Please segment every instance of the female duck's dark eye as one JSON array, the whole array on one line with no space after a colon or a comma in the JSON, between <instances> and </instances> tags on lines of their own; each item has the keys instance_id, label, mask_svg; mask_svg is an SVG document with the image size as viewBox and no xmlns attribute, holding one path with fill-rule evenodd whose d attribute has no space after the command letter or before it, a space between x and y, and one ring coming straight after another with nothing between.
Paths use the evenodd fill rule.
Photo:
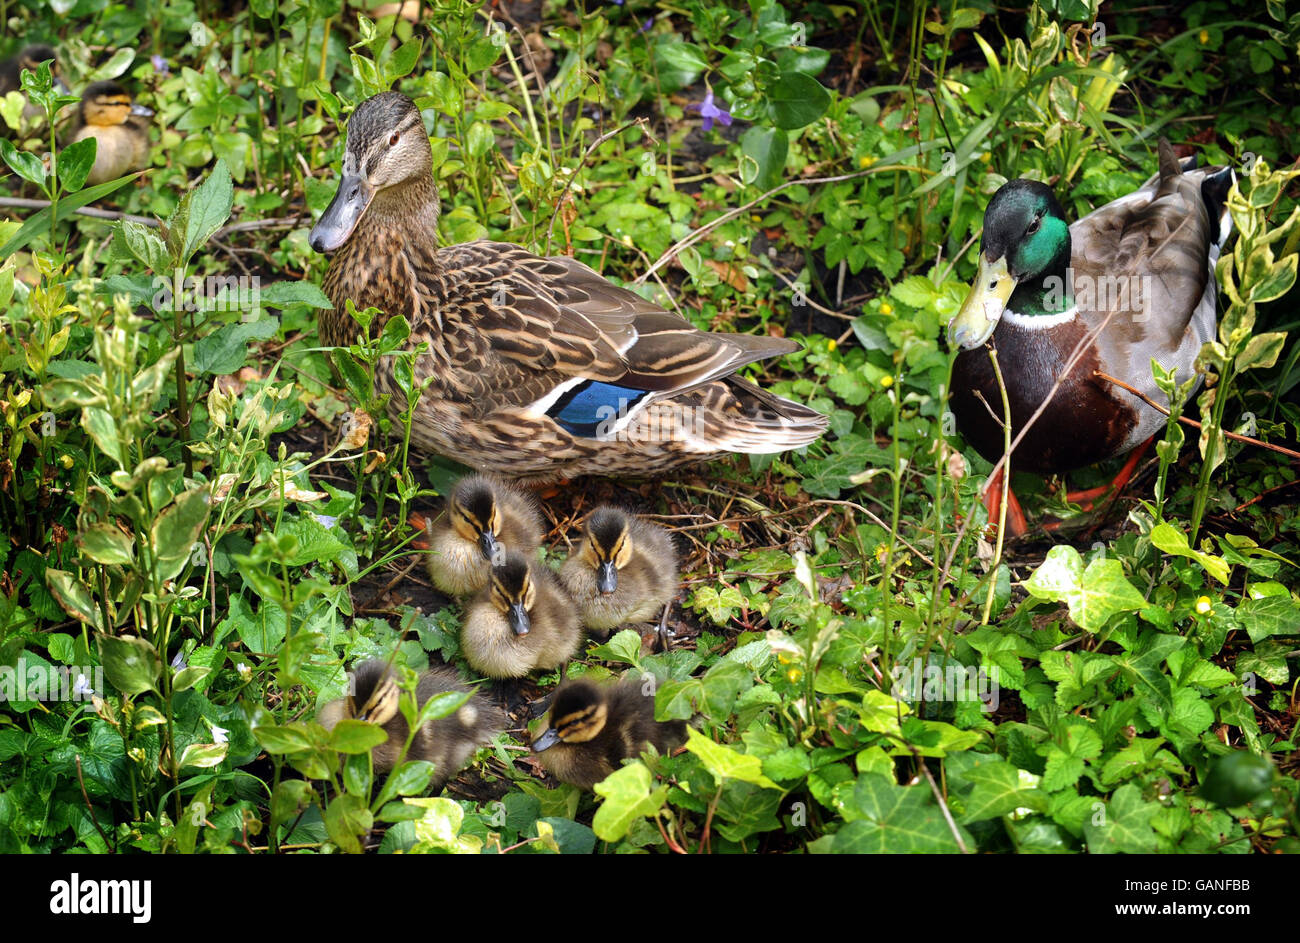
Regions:
<instances>
[{"instance_id":1,"label":"female duck's dark eye","mask_svg":"<svg viewBox=\"0 0 1300 943\"><path fill-rule=\"evenodd\" d=\"M400 138L400 132L394 132L390 137L389 142L390 146L395 146Z\"/></svg>"},{"instance_id":2,"label":"female duck's dark eye","mask_svg":"<svg viewBox=\"0 0 1300 943\"><path fill-rule=\"evenodd\" d=\"M1026 230L1026 235L1033 235L1039 230L1041 223L1041 217L1036 217Z\"/></svg>"}]
</instances>

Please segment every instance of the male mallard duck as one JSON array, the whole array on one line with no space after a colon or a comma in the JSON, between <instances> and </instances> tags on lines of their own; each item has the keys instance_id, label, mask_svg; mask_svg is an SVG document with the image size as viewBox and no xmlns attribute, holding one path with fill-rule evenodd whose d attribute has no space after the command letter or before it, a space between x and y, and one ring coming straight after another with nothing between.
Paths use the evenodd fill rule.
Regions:
<instances>
[{"instance_id":1,"label":"male mallard duck","mask_svg":"<svg viewBox=\"0 0 1300 943\"><path fill-rule=\"evenodd\" d=\"M386 91L362 103L351 116L339 190L309 236L314 250L334 253L323 286L335 309L321 318L320 333L326 345L353 344L358 327L346 313L345 301L405 317L411 324L410 344L429 344L415 367L417 381L432 381L417 404L412 443L481 469L539 481L585 474L650 474L727 452L774 453L807 445L822 434L828 419L809 408L774 395L733 374L748 363L798 350L799 344L782 338L704 332L568 257L540 257L514 245L483 241L437 248L437 224L440 208L429 142L419 110L406 95ZM386 371L379 376L382 392L397 392Z\"/></svg>"},{"instance_id":2,"label":"male mallard duck","mask_svg":"<svg viewBox=\"0 0 1300 943\"><path fill-rule=\"evenodd\" d=\"M388 773L393 769L409 733L409 727L399 708L402 692L395 672L382 660L370 660L356 666L353 675L354 693L326 704L318 713L318 721L327 729L333 729L340 720L347 718L364 720L380 725L388 735L388 740L372 749L372 761L376 773ZM471 692L469 699L451 715L426 722L417 733L404 760L421 760L433 763L435 770L431 788L439 791L449 778L462 768L473 753L506 727L507 719L504 713L479 692ZM433 696L450 691L470 691L451 668L431 668L420 675L416 690L418 703L422 706Z\"/></svg>"},{"instance_id":3,"label":"male mallard duck","mask_svg":"<svg viewBox=\"0 0 1300 943\"><path fill-rule=\"evenodd\" d=\"M666 753L686 742L686 724L680 720L659 722L654 719L654 695L646 693L641 681L626 681L610 686L579 679L566 681L556 690L546 729L534 740L532 747L544 767L559 780L588 790L620 767L625 759L639 757L649 743L660 753Z\"/></svg>"},{"instance_id":4,"label":"male mallard duck","mask_svg":"<svg viewBox=\"0 0 1300 943\"><path fill-rule=\"evenodd\" d=\"M25 47L15 56L0 62L0 96L6 95L9 91L21 91L21 73L25 70L35 72L41 63L49 61L52 75L56 89L60 92L66 94L68 89L59 73L57 53L51 46L43 44L33 44ZM28 121L44 117L44 111L29 101L24 107L22 114Z\"/></svg>"},{"instance_id":5,"label":"male mallard duck","mask_svg":"<svg viewBox=\"0 0 1300 943\"><path fill-rule=\"evenodd\" d=\"M470 595L482 589L487 583L492 561L507 549L532 557L542 542L543 526L535 501L513 486L485 475L471 475L459 480L450 493L442 522L433 528L428 566L431 579L440 590L454 596Z\"/></svg>"},{"instance_id":6,"label":"male mallard duck","mask_svg":"<svg viewBox=\"0 0 1300 943\"><path fill-rule=\"evenodd\" d=\"M583 635L572 601L567 598L549 567L513 551L507 551L501 561L492 565L489 583L468 609L461 632L460 647L470 666L483 675L495 678L523 677L532 671L557 668L576 653Z\"/></svg>"},{"instance_id":7,"label":"male mallard duck","mask_svg":"<svg viewBox=\"0 0 1300 943\"><path fill-rule=\"evenodd\" d=\"M1003 451L1001 397L987 352L979 349L991 337L997 349L1011 411L1013 440L1060 380L1055 395L1012 454L1012 468L1044 474L1063 473L1130 452L1165 425L1166 417L1133 395L1093 375L1098 370L1122 380L1157 402L1168 402L1152 380L1151 359L1187 380L1203 343L1215 336L1216 285L1212 270L1231 227L1224 201L1234 179L1230 168L1182 169L1167 141L1160 140L1159 173L1138 190L1101 207L1071 225L1049 187L1031 180L1012 180L997 191L986 209L978 275L964 304L948 326L949 341L964 348L954 363L951 406L965 439L985 458L995 462ZM1018 535L1026 529L1017 505L1009 501L1009 529ZM986 497L994 518L1001 483L991 482ZM1071 371L1066 365L1081 342L1083 353ZM1098 496L1107 488L1068 496L1082 500Z\"/></svg>"},{"instance_id":8,"label":"male mallard duck","mask_svg":"<svg viewBox=\"0 0 1300 943\"><path fill-rule=\"evenodd\" d=\"M584 625L589 629L604 633L630 622L641 622L655 618L678 589L677 557L668 532L656 525L631 516L613 507L600 507L587 517L581 547L564 563L559 575L569 594L577 604Z\"/></svg>"},{"instance_id":9,"label":"male mallard duck","mask_svg":"<svg viewBox=\"0 0 1300 943\"><path fill-rule=\"evenodd\" d=\"M86 179L86 185L94 185L116 179L130 172L147 166L150 147L147 118L153 114L152 110L134 103L124 88L115 81L101 81L88 86L82 96L78 125L71 139L72 143L92 136L98 141L94 163Z\"/></svg>"}]
</instances>

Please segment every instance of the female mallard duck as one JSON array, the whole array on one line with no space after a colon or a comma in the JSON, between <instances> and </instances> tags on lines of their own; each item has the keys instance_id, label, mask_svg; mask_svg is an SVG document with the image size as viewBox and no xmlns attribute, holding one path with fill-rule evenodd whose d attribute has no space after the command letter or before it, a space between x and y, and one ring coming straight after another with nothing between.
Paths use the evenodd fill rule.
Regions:
<instances>
[{"instance_id":1,"label":"female mallard duck","mask_svg":"<svg viewBox=\"0 0 1300 943\"><path fill-rule=\"evenodd\" d=\"M432 581L442 591L454 596L470 595L482 589L487 583L492 561L509 549L533 557L542 542L543 526L535 501L511 485L485 475L471 475L459 480L449 495L443 521L432 530L428 568Z\"/></svg>"},{"instance_id":2,"label":"female mallard duck","mask_svg":"<svg viewBox=\"0 0 1300 943\"><path fill-rule=\"evenodd\" d=\"M995 193L985 212L978 276L964 304L948 326L949 341L964 348L954 363L951 406L965 439L985 458L995 462L1003 452L1001 397L987 351L978 349L991 337L996 347L1010 405L1013 440L1050 395L1050 401L1012 454L1012 468L1044 474L1063 473L1128 453L1165 425L1166 417L1137 397L1094 375L1100 371L1124 381L1157 402L1168 402L1152 380L1151 359L1188 379L1203 342L1214 338L1216 285L1212 271L1231 224L1224 205L1234 177L1229 168L1182 169L1167 141L1160 140L1160 172L1138 190L1101 207L1071 225L1049 187L1029 180L1012 180ZM1026 530L1017 505L1009 501L1009 530L1018 535ZM1000 495L1000 481L991 481L986 497L993 520ZM1067 496L1080 501L1100 496L1106 488ZM1068 367L1077 347L1082 351L1073 368Z\"/></svg>"},{"instance_id":3,"label":"female mallard duck","mask_svg":"<svg viewBox=\"0 0 1300 943\"><path fill-rule=\"evenodd\" d=\"M631 516L613 507L600 507L588 515L580 548L566 561L559 575L569 594L577 604L582 621L588 629L603 633L628 623L652 620L676 593L678 586L677 557L668 532L658 526Z\"/></svg>"},{"instance_id":4,"label":"female mallard duck","mask_svg":"<svg viewBox=\"0 0 1300 943\"><path fill-rule=\"evenodd\" d=\"M86 180L88 186L117 179L132 171L142 169L148 164L149 148L149 123L146 119L153 114L152 110L134 103L123 87L115 81L101 81L88 86L82 96L78 126L71 138L71 143L93 136L97 142L96 158Z\"/></svg>"},{"instance_id":5,"label":"female mallard duck","mask_svg":"<svg viewBox=\"0 0 1300 943\"><path fill-rule=\"evenodd\" d=\"M321 338L330 346L354 343L358 327L346 313L345 301L404 317L411 323L411 344L428 343L415 368L417 380L431 382L418 404L411 440L418 446L485 470L538 481L587 474L649 474L728 452L773 453L808 445L822 434L828 419L809 408L774 395L733 374L748 363L798 350L798 343L780 338L704 332L568 257L540 257L514 245L483 241L437 248L439 198L432 172L431 149L419 110L406 95L386 91L360 104L350 120L339 190L309 236L314 250L334 253L323 286L335 309L321 318ZM379 376L382 392L396 392L391 375Z\"/></svg>"},{"instance_id":6,"label":"female mallard duck","mask_svg":"<svg viewBox=\"0 0 1300 943\"><path fill-rule=\"evenodd\" d=\"M50 62L50 68L56 90L66 95L68 89L59 72L57 54L53 48L44 44L33 44L25 47L15 56L0 62L0 97L12 91L21 91L21 75L24 70L36 72L42 62ZM24 107L22 113L23 117L29 121L44 117L44 111L29 101Z\"/></svg>"},{"instance_id":7,"label":"female mallard duck","mask_svg":"<svg viewBox=\"0 0 1300 943\"><path fill-rule=\"evenodd\" d=\"M685 723L681 720L661 722L654 720L654 695L646 693L641 681L626 681L610 686L579 679L564 682L555 693L546 729L531 744L542 765L559 780L588 790L620 767L625 759L639 757L650 744L660 753L666 753L684 743L687 737Z\"/></svg>"},{"instance_id":8,"label":"female mallard duck","mask_svg":"<svg viewBox=\"0 0 1300 943\"><path fill-rule=\"evenodd\" d=\"M505 728L507 719L504 713L481 694L461 683L454 670L443 667L429 669L420 675L416 689L417 699L421 706L433 696L448 692L470 692L470 698L451 715L426 722L415 735L405 759L430 761L436 770L430 788L437 791L464 766L473 753ZM354 692L345 697L328 703L319 711L318 722L331 731L340 720L347 718L367 721L380 725L388 735L388 740L372 749L372 761L376 773L388 773L393 769L408 737L409 727L399 708L402 693L396 673L383 660L369 660L357 666L353 674Z\"/></svg>"},{"instance_id":9,"label":"female mallard duck","mask_svg":"<svg viewBox=\"0 0 1300 943\"><path fill-rule=\"evenodd\" d=\"M461 633L461 649L471 667L485 676L496 678L520 678L535 670L547 670L559 667L576 653L582 637L581 627L572 602L564 594L551 569L514 551L507 551L501 561L492 566L488 585L467 611Z\"/></svg>"}]
</instances>

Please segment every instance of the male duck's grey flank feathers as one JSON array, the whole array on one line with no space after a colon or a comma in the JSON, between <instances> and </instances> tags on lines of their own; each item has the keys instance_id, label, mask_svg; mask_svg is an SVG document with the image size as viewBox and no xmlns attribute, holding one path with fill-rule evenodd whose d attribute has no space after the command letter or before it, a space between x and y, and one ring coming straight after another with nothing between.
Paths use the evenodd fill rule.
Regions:
<instances>
[{"instance_id":1,"label":"male duck's grey flank feathers","mask_svg":"<svg viewBox=\"0 0 1300 943\"><path fill-rule=\"evenodd\" d=\"M470 692L468 700L449 716L425 722L415 736L404 760L432 762L435 770L430 789L436 792L465 765L476 750L487 743L507 726L507 716L485 697L462 683L454 670L446 667L435 667L422 673L417 683L416 696L420 707L433 696L447 692ZM372 749L372 761L376 773L387 773L393 769L409 734L409 727L399 705L402 692L395 672L382 660L369 660L356 666L352 676L353 692L346 697L327 703L319 712L318 721L331 731L341 719L359 719L379 724L388 735L388 740Z\"/></svg>"},{"instance_id":2,"label":"male duck's grey flank feathers","mask_svg":"<svg viewBox=\"0 0 1300 943\"><path fill-rule=\"evenodd\" d=\"M405 317L412 325L411 343L428 342L429 349L416 364L417 379L433 379L418 405L412 435L414 444L484 470L536 481L592 473L648 474L733 451L769 453L805 446L820 436L828 421L815 411L762 390L733 374L748 363L798 350L796 342L772 337L704 332L568 257L540 257L514 245L483 241L437 248L439 201L431 170L431 151L419 111L407 96L388 91L363 102L351 117L339 191L311 234L312 247L334 254L323 285L335 308L321 317L321 340L332 345L352 343L358 328L345 312L345 301ZM383 392L396 392L386 372L379 377Z\"/></svg>"},{"instance_id":3,"label":"male duck's grey flank feathers","mask_svg":"<svg viewBox=\"0 0 1300 943\"><path fill-rule=\"evenodd\" d=\"M949 340L964 347L954 365L952 407L963 435L986 459L995 460L1003 451L1003 431L976 394L992 405L1001 401L987 352L979 349L990 336L997 347L1010 403L1014 437L1064 376L1050 403L1012 456L1012 468L1058 474L1129 452L1164 425L1166 417L1131 394L1093 375L1098 370L1122 380L1161 404L1167 400L1152 381L1151 360L1191 378L1196 355L1215 330L1214 264L1229 228L1224 202L1234 176L1228 168L1182 169L1167 141L1160 141L1160 173L1135 192L1099 208L1067 227L1063 212L1048 187L1026 180L1011 181L995 193L986 211L979 274L965 304L949 326ZM1083 354L1070 372L1065 369L1080 341Z\"/></svg>"}]
</instances>

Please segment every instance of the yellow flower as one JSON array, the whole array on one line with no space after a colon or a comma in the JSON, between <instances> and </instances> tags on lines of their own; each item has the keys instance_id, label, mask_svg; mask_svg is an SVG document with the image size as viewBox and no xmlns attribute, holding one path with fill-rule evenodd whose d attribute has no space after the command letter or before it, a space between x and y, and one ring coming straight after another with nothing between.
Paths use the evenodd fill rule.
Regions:
<instances>
[{"instance_id":1,"label":"yellow flower","mask_svg":"<svg viewBox=\"0 0 1300 943\"><path fill-rule=\"evenodd\" d=\"M1195 609L1199 615L1211 615L1213 612L1211 599L1205 595L1198 598Z\"/></svg>"},{"instance_id":2,"label":"yellow flower","mask_svg":"<svg viewBox=\"0 0 1300 943\"><path fill-rule=\"evenodd\" d=\"M792 683L798 683L802 677L802 671L797 668L791 668L787 673L787 678Z\"/></svg>"},{"instance_id":3,"label":"yellow flower","mask_svg":"<svg viewBox=\"0 0 1300 943\"><path fill-rule=\"evenodd\" d=\"M882 302L879 309L880 313L884 315L892 314L894 309L890 303L886 302Z\"/></svg>"},{"instance_id":4,"label":"yellow flower","mask_svg":"<svg viewBox=\"0 0 1300 943\"><path fill-rule=\"evenodd\" d=\"M1207 44L1210 39L1210 34L1208 30L1202 29L1198 35L1199 42L1202 44Z\"/></svg>"},{"instance_id":5,"label":"yellow flower","mask_svg":"<svg viewBox=\"0 0 1300 943\"><path fill-rule=\"evenodd\" d=\"M876 161L875 156L865 155L860 157L858 162L861 169L865 169L871 167Z\"/></svg>"},{"instance_id":6,"label":"yellow flower","mask_svg":"<svg viewBox=\"0 0 1300 943\"><path fill-rule=\"evenodd\" d=\"M880 384L882 387L887 389L893 385L895 379L890 375L885 375L880 380Z\"/></svg>"},{"instance_id":7,"label":"yellow flower","mask_svg":"<svg viewBox=\"0 0 1300 943\"><path fill-rule=\"evenodd\" d=\"M778 661L782 664L790 664L793 660L791 656L785 652L780 652L778 655Z\"/></svg>"},{"instance_id":8,"label":"yellow flower","mask_svg":"<svg viewBox=\"0 0 1300 943\"><path fill-rule=\"evenodd\" d=\"M981 154L979 159L984 163L989 163L991 160L991 152L985 152Z\"/></svg>"},{"instance_id":9,"label":"yellow flower","mask_svg":"<svg viewBox=\"0 0 1300 943\"><path fill-rule=\"evenodd\" d=\"M758 214L751 214L751 221L756 224L761 223L762 217Z\"/></svg>"},{"instance_id":10,"label":"yellow flower","mask_svg":"<svg viewBox=\"0 0 1300 943\"><path fill-rule=\"evenodd\" d=\"M74 459L69 454L62 454L59 459L60 464L66 469L71 469L74 464Z\"/></svg>"},{"instance_id":11,"label":"yellow flower","mask_svg":"<svg viewBox=\"0 0 1300 943\"><path fill-rule=\"evenodd\" d=\"M827 352L834 352L837 348L837 341L834 339L829 339L827 343Z\"/></svg>"}]
</instances>

